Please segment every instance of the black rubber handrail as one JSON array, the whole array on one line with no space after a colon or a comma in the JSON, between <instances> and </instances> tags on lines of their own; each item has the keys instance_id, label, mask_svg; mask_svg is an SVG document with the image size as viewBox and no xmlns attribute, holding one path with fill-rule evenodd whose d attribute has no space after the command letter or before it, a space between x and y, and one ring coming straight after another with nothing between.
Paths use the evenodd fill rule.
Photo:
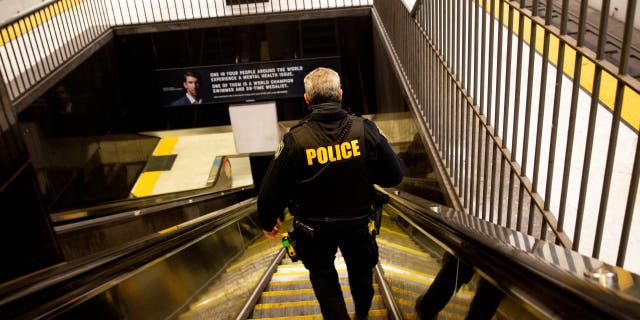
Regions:
<instances>
[{"instance_id":1,"label":"black rubber handrail","mask_svg":"<svg viewBox=\"0 0 640 320\"><path fill-rule=\"evenodd\" d=\"M453 254L464 261L474 266L484 278L521 303L531 306L542 316L553 318L640 319L640 276L623 269L527 235L477 218L473 216L425 200L395 189L387 189L383 191L390 196L389 205L415 228ZM560 263L560 254L567 263ZM624 285L617 282L622 279L626 279Z\"/></svg>"},{"instance_id":2,"label":"black rubber handrail","mask_svg":"<svg viewBox=\"0 0 640 320\"><path fill-rule=\"evenodd\" d=\"M97 294L96 289L107 286L129 272L133 271L193 241L206 234L213 232L218 228L255 212L256 197L241 202L163 231L143 237L135 242L69 262L60 264L5 283L0 285L0 314L8 318L38 318L55 314L60 310L69 308Z\"/></svg>"},{"instance_id":3,"label":"black rubber handrail","mask_svg":"<svg viewBox=\"0 0 640 320\"><path fill-rule=\"evenodd\" d=\"M216 164L213 169L216 174L211 186L207 187L146 197L119 200L85 208L63 211L50 214L51 221L55 225L59 225L73 223L78 221L87 220L118 214L141 215L193 203L207 200L233 192L253 188L253 185L231 189L228 189L232 179L224 174L223 165L227 160L227 156L217 156L215 162Z\"/></svg>"}]
</instances>

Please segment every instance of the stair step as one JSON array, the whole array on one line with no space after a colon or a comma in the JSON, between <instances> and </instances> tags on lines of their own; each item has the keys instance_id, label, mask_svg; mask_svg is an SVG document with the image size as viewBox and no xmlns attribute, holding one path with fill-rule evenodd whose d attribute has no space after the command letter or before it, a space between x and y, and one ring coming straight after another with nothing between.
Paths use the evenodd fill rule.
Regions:
<instances>
[{"instance_id":1,"label":"stair step","mask_svg":"<svg viewBox=\"0 0 640 320\"><path fill-rule=\"evenodd\" d=\"M279 302L294 301L311 300L315 299L315 295L313 289L310 285L308 288L294 289L278 290L264 291L261 296L259 303L274 303ZM350 286L346 285L341 285L342 292L344 297L351 297L351 292ZM378 284L373 284L375 294L379 293L378 292Z\"/></svg>"},{"instance_id":2,"label":"stair step","mask_svg":"<svg viewBox=\"0 0 640 320\"><path fill-rule=\"evenodd\" d=\"M307 276L306 278L299 279L290 281L276 281L272 280L265 291L288 290L307 289L312 288L312 286ZM349 286L348 277L345 275L341 277L339 275L339 281L341 286Z\"/></svg>"},{"instance_id":3,"label":"stair step","mask_svg":"<svg viewBox=\"0 0 640 320\"><path fill-rule=\"evenodd\" d=\"M296 301L292 302L270 303L266 304L260 303L255 306L253 313L252 318L256 319L261 318L270 318L298 316L321 315L319 304L315 298L311 300ZM374 295L372 302L372 309L383 309L384 305L382 297L379 295ZM350 297L344 297L348 312L354 312L353 299Z\"/></svg>"},{"instance_id":4,"label":"stair step","mask_svg":"<svg viewBox=\"0 0 640 320\"><path fill-rule=\"evenodd\" d=\"M265 320L324 320L320 314L315 314L317 315L295 316L280 317L266 318L259 318ZM376 309L374 310L370 310L368 316L369 320L388 320L387 313L387 309ZM354 316L354 312L349 312L349 315L352 319ZM257 318L249 318L252 319L259 319Z\"/></svg>"}]
</instances>

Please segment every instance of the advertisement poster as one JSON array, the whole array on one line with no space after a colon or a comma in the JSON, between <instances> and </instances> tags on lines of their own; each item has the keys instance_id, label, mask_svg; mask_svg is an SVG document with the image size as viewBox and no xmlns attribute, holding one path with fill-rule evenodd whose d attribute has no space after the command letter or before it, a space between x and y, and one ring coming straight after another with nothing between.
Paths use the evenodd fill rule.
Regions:
<instances>
[{"instance_id":1,"label":"advertisement poster","mask_svg":"<svg viewBox=\"0 0 640 320\"><path fill-rule=\"evenodd\" d=\"M330 68L340 73L340 62L338 57L303 59L225 65L203 66L188 68L164 69L156 70L156 77L161 90L163 105L167 107L174 107L195 104L231 103L301 97L304 93L303 77L317 67L325 67Z\"/></svg>"}]
</instances>

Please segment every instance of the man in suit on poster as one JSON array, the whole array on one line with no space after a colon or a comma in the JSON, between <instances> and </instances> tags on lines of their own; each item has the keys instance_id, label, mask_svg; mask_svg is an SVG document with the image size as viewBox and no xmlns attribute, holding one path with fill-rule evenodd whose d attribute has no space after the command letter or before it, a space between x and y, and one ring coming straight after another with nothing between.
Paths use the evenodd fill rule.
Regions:
<instances>
[{"instance_id":1,"label":"man in suit on poster","mask_svg":"<svg viewBox=\"0 0 640 320\"><path fill-rule=\"evenodd\" d=\"M183 87L185 88L186 92L184 96L172 102L169 106L176 106L196 104L201 104L203 100L199 97L200 81L199 76L191 71L187 71L183 76Z\"/></svg>"}]
</instances>

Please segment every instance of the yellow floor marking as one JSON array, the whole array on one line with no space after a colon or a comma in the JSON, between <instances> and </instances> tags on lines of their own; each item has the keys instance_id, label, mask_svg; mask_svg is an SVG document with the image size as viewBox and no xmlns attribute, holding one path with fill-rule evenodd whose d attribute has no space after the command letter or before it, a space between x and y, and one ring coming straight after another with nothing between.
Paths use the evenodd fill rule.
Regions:
<instances>
[{"instance_id":1,"label":"yellow floor marking","mask_svg":"<svg viewBox=\"0 0 640 320\"><path fill-rule=\"evenodd\" d=\"M178 137L167 137L161 139L155 149L153 153L154 156L162 156L171 154L171 153L173 149L177 143L178 139Z\"/></svg>"},{"instance_id":2,"label":"yellow floor marking","mask_svg":"<svg viewBox=\"0 0 640 320\"><path fill-rule=\"evenodd\" d=\"M312 288L307 289L286 290L270 291L266 291L262 293L262 296L266 297L283 296L292 295L313 294L314 292ZM343 292L346 288L342 287ZM347 289L345 290L350 290L346 287Z\"/></svg>"},{"instance_id":3,"label":"yellow floor marking","mask_svg":"<svg viewBox=\"0 0 640 320\"><path fill-rule=\"evenodd\" d=\"M280 317L268 318L258 318L261 320L323 320L322 315L317 315L295 316ZM383 317L387 315L387 310L383 309L378 309L374 310L370 310L368 315L371 317ZM355 315L354 312L349 312L349 314L352 318Z\"/></svg>"},{"instance_id":4,"label":"yellow floor marking","mask_svg":"<svg viewBox=\"0 0 640 320\"><path fill-rule=\"evenodd\" d=\"M398 236L405 238L409 238L409 236L405 233L400 232L398 231L392 230L386 227L381 227L380 229L381 233L390 233L395 235Z\"/></svg>"},{"instance_id":5,"label":"yellow floor marking","mask_svg":"<svg viewBox=\"0 0 640 320\"><path fill-rule=\"evenodd\" d=\"M139 177L133 190L132 189L132 194L137 197L142 197L151 195L156 184L160 176L161 171L150 171L146 172L143 172ZM153 156L162 156L171 154L172 151L178 140L178 137L167 137L160 140L153 153Z\"/></svg>"},{"instance_id":6,"label":"yellow floor marking","mask_svg":"<svg viewBox=\"0 0 640 320\"><path fill-rule=\"evenodd\" d=\"M274 287L281 286L294 285L306 283L310 283L309 279L286 280L281 280L273 279L272 280L269 284L269 286ZM345 276L339 278L340 281L345 281L349 278Z\"/></svg>"},{"instance_id":7,"label":"yellow floor marking","mask_svg":"<svg viewBox=\"0 0 640 320\"><path fill-rule=\"evenodd\" d=\"M388 241L383 239L378 239L377 242L382 245L394 248L417 256L424 257L430 257L428 254L418 250L413 249L394 243Z\"/></svg>"},{"instance_id":8,"label":"yellow floor marking","mask_svg":"<svg viewBox=\"0 0 640 320\"><path fill-rule=\"evenodd\" d=\"M0 45L3 45L66 11L71 9L84 0L63 0L42 9L5 27L0 30ZM640 129L640 112L636 109L640 102L640 93L625 85L622 106L622 118L636 130ZM603 70L600 91L600 101L611 110L614 108L617 82L614 76ZM593 80L595 72L595 64L587 58L582 59L582 74L579 80L580 84L588 93L592 95ZM569 77L573 79L575 60L575 51L566 45L565 50L565 58L563 70ZM550 39L549 61L554 65L558 66L559 39L552 35ZM543 50L544 29L536 24L536 51L541 54ZM526 43L530 45L531 19L523 17L524 21L523 38ZM496 9L502 3L504 10L503 25L508 25L508 4L502 0L493 0ZM520 15L518 11L514 9L514 34L519 35L519 22ZM498 9L493 12L495 18L498 19ZM483 5L478 2L479 8Z\"/></svg>"},{"instance_id":9,"label":"yellow floor marking","mask_svg":"<svg viewBox=\"0 0 640 320\"><path fill-rule=\"evenodd\" d=\"M142 197L146 196L151 195L157 181L161 173L160 171L154 171L150 172L144 172L140 175L136 184L133 190L132 189L132 194L137 197Z\"/></svg>"},{"instance_id":10,"label":"yellow floor marking","mask_svg":"<svg viewBox=\"0 0 640 320\"><path fill-rule=\"evenodd\" d=\"M45 7L1 29L0 30L1 37L0 38L0 45L3 45L15 39L60 14L71 9L84 0L63 0Z\"/></svg>"},{"instance_id":11,"label":"yellow floor marking","mask_svg":"<svg viewBox=\"0 0 640 320\"><path fill-rule=\"evenodd\" d=\"M313 294L314 292L312 288L307 288L309 289L300 289L284 290L266 291L262 293L262 296L268 297L281 296L294 295L309 294ZM348 286L341 286L341 290L344 291L350 291L350 286L346 285ZM373 286L374 290L378 288L378 284L373 284Z\"/></svg>"},{"instance_id":12,"label":"yellow floor marking","mask_svg":"<svg viewBox=\"0 0 640 320\"><path fill-rule=\"evenodd\" d=\"M640 94L629 86L625 86L621 112L623 120L637 130L640 130L640 110L637 109L640 104ZM617 80L613 75L608 72L603 70L601 78L599 101L609 109L613 111L616 97ZM581 63L581 75L579 80L580 86L592 96L595 71L595 63L591 60L583 56ZM565 52L563 68L564 73L571 79L575 81L574 75L575 71L576 51L568 46L565 46ZM558 56L560 45L560 40L554 35L550 34L549 49L549 62L556 66L558 65ZM504 14L502 24L508 27L509 7L508 3L502 0L494 0L494 10L493 15L497 21L499 18L499 6L502 2ZM542 55L544 48L544 28L536 24L536 31L535 48L538 53ZM530 46L532 21L529 17L522 16L524 20L524 26L522 35L525 43ZM513 32L515 36L519 35L519 20L521 16L518 10L513 10ZM479 7L483 5L478 1Z\"/></svg>"},{"instance_id":13,"label":"yellow floor marking","mask_svg":"<svg viewBox=\"0 0 640 320\"><path fill-rule=\"evenodd\" d=\"M280 265L277 268L278 272L276 273L280 273L280 271L285 272L290 272L286 270L305 268L303 264L301 263L297 264L296 262L296 264L292 264ZM340 262L333 265L336 267L336 270L341 270L346 269L346 265L344 262Z\"/></svg>"},{"instance_id":14,"label":"yellow floor marking","mask_svg":"<svg viewBox=\"0 0 640 320\"><path fill-rule=\"evenodd\" d=\"M273 309L278 309L294 307L305 306L314 306L319 305L318 301L314 299L314 300L297 301L287 302L274 303L260 304L256 305L254 309L256 310ZM382 300L382 298L379 294L373 297L372 301L378 302ZM352 303L353 299L349 297L344 299L346 303Z\"/></svg>"}]
</instances>

